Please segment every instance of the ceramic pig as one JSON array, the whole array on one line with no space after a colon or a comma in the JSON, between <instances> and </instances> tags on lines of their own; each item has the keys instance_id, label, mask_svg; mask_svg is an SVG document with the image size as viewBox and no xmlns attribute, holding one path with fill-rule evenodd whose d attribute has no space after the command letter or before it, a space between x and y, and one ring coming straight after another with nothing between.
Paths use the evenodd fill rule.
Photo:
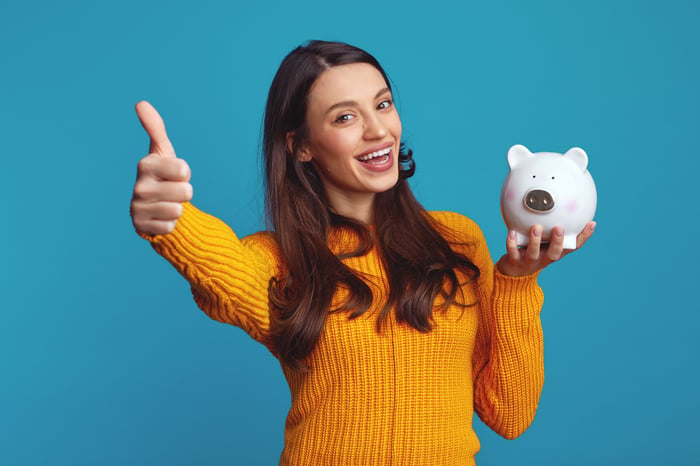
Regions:
<instances>
[{"instance_id":1,"label":"ceramic pig","mask_svg":"<svg viewBox=\"0 0 700 466\"><path fill-rule=\"evenodd\" d=\"M532 225L539 224L543 226L543 241L548 241L553 227L561 226L565 229L564 249L576 249L576 237L593 218L596 210L597 196L594 181L587 170L588 156L581 148L571 148L565 154L542 152L533 154L523 145L515 145L508 150L507 158L510 169L502 188L501 197L501 208L503 217L508 228L517 232L517 242L519 246L527 245L529 238L528 234Z\"/></svg>"}]
</instances>

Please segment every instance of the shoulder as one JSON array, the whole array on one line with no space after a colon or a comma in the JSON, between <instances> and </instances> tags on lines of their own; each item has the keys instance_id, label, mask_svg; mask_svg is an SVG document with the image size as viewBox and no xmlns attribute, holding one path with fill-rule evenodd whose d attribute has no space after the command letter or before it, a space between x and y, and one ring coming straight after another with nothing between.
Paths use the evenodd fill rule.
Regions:
<instances>
[{"instance_id":1,"label":"shoulder","mask_svg":"<svg viewBox=\"0 0 700 466\"><path fill-rule=\"evenodd\" d=\"M280 248L275 236L274 232L268 231L260 231L242 238L242 242L247 248L258 251L258 252L271 257L280 258Z\"/></svg>"},{"instance_id":2,"label":"shoulder","mask_svg":"<svg viewBox=\"0 0 700 466\"><path fill-rule=\"evenodd\" d=\"M438 228L445 239L450 243L453 250L463 253L478 266L481 271L483 277L489 274L493 264L487 244L483 232L476 222L470 218L460 214L452 212L440 211L431 211L429 213Z\"/></svg>"},{"instance_id":3,"label":"shoulder","mask_svg":"<svg viewBox=\"0 0 700 466\"><path fill-rule=\"evenodd\" d=\"M459 213L446 211L430 211L429 214L433 221L449 236L454 236L454 238L445 237L449 241L455 240L461 242L466 242L470 243L483 241L484 237L480 228L476 222L470 218Z\"/></svg>"},{"instance_id":4,"label":"shoulder","mask_svg":"<svg viewBox=\"0 0 700 466\"><path fill-rule=\"evenodd\" d=\"M282 263L280 248L275 236L274 232L268 231L260 231L242 238L242 244L247 248L255 252L269 263L274 264L276 268L280 268Z\"/></svg>"}]
</instances>

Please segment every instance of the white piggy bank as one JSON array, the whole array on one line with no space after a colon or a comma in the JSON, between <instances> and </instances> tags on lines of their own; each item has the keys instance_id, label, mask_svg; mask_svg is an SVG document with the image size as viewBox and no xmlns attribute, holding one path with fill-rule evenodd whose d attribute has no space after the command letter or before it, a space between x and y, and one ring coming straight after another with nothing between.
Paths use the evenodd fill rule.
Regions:
<instances>
[{"instance_id":1,"label":"white piggy bank","mask_svg":"<svg viewBox=\"0 0 700 466\"><path fill-rule=\"evenodd\" d=\"M510 171L505 180L501 194L501 209L504 220L509 229L517 231L517 242L519 246L527 245L529 238L528 234L532 225L539 224L543 226L543 241L548 241L553 227L561 226L565 229L564 249L576 249L576 237L594 216L597 202L597 195L594 181L587 170L588 156L581 148L571 148L565 154L541 152L533 154L523 145L514 145L508 152L507 157Z\"/></svg>"}]
</instances>

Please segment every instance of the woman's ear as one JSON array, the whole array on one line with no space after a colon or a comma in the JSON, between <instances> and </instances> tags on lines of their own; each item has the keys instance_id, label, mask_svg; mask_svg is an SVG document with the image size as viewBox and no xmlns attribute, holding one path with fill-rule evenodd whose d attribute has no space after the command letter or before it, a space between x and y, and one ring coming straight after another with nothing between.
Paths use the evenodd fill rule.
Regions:
<instances>
[{"instance_id":1,"label":"woman's ear","mask_svg":"<svg viewBox=\"0 0 700 466\"><path fill-rule=\"evenodd\" d=\"M312 158L306 147L304 147L295 152L295 137L296 135L294 131L291 131L286 134L286 148L288 153L296 157L299 161L304 162L309 162Z\"/></svg>"},{"instance_id":2,"label":"woman's ear","mask_svg":"<svg viewBox=\"0 0 700 466\"><path fill-rule=\"evenodd\" d=\"M302 162L310 162L312 159L311 155L306 148L303 148L298 152L297 156L298 160Z\"/></svg>"},{"instance_id":3,"label":"woman's ear","mask_svg":"<svg viewBox=\"0 0 700 466\"><path fill-rule=\"evenodd\" d=\"M294 153L294 142L295 132L293 131L289 131L291 132L286 133L286 149L288 153L288 154L293 155Z\"/></svg>"}]
</instances>

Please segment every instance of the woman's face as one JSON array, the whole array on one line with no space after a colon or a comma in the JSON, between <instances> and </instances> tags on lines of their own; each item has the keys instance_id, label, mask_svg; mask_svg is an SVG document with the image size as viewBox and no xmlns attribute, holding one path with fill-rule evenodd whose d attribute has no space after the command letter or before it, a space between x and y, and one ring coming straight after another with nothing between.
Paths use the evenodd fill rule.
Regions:
<instances>
[{"instance_id":1,"label":"woman's face","mask_svg":"<svg viewBox=\"0 0 700 466\"><path fill-rule=\"evenodd\" d=\"M314 83L308 96L307 122L309 137L299 156L301 160L313 163L322 181L331 207L339 213L369 222L374 195L388 190L397 183L399 170L398 157L402 128L400 119L393 102L392 95L381 73L371 65L363 63L355 63L333 67L323 72Z\"/></svg>"}]
</instances>

